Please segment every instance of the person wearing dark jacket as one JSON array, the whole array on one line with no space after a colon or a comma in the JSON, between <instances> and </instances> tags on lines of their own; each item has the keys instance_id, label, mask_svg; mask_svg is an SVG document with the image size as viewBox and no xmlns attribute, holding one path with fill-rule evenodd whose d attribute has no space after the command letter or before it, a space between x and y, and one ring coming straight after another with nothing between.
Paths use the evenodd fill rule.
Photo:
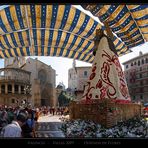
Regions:
<instances>
[{"instance_id":1,"label":"person wearing dark jacket","mask_svg":"<svg viewBox=\"0 0 148 148\"><path fill-rule=\"evenodd\" d=\"M26 121L26 122L22 127L22 134L23 138L31 138L35 137L35 132L34 128L35 124L34 126L35 122L34 121L33 111L31 111L30 113L29 111L28 118Z\"/></svg>"}]
</instances>

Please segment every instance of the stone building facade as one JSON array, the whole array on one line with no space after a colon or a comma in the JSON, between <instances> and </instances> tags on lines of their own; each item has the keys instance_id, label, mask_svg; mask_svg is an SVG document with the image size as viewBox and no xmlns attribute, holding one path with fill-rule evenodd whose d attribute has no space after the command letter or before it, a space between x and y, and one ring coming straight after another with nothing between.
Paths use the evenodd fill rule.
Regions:
<instances>
[{"instance_id":1,"label":"stone building facade","mask_svg":"<svg viewBox=\"0 0 148 148\"><path fill-rule=\"evenodd\" d=\"M90 75L91 70L91 66L77 67L76 66L75 59L73 63L73 68L69 69L68 74L68 87L71 91L76 97L78 99L82 97L86 83Z\"/></svg>"},{"instance_id":2,"label":"stone building facade","mask_svg":"<svg viewBox=\"0 0 148 148\"><path fill-rule=\"evenodd\" d=\"M148 101L148 53L144 54L141 52L139 52L139 56L136 57L130 60L123 63L124 67L124 71L125 75L129 90L130 95L133 102L139 102L147 103Z\"/></svg>"},{"instance_id":3,"label":"stone building facade","mask_svg":"<svg viewBox=\"0 0 148 148\"><path fill-rule=\"evenodd\" d=\"M31 95L29 89L30 91L31 85L30 80L31 72L24 70L20 69L17 64L16 64L18 60L17 58L12 58L14 59L10 59L7 61L5 61L5 68L1 68L0 71L0 104L11 106L16 107L14 106L23 105L27 105L31 103Z\"/></svg>"},{"instance_id":4,"label":"stone building facade","mask_svg":"<svg viewBox=\"0 0 148 148\"><path fill-rule=\"evenodd\" d=\"M7 59L5 59L5 66L8 67L13 67L18 66L20 70L28 71L30 72L30 76L31 92L30 91L31 97L30 102L32 105L33 106L39 107L40 106L56 106L57 104L57 100L55 86L56 76L55 71L50 65L46 65L46 64L40 61L36 58L37 59L28 58L26 61L25 57L20 57L22 58L18 58L18 60L12 64L13 58Z\"/></svg>"},{"instance_id":5,"label":"stone building facade","mask_svg":"<svg viewBox=\"0 0 148 148\"><path fill-rule=\"evenodd\" d=\"M32 91L32 104L34 104L34 106L56 106L57 102L56 95L55 85L56 81L56 73L55 71L51 66L44 63L40 61L36 58L37 59L28 58L26 61L26 62L21 68L25 70L31 71L31 77Z\"/></svg>"},{"instance_id":6,"label":"stone building facade","mask_svg":"<svg viewBox=\"0 0 148 148\"><path fill-rule=\"evenodd\" d=\"M30 80L30 72L15 68L1 68L0 71L0 104L4 104L9 106L13 106L14 107L18 105L22 105L23 103L28 104L31 102L31 95L25 91L25 88L30 87L31 87Z\"/></svg>"}]
</instances>

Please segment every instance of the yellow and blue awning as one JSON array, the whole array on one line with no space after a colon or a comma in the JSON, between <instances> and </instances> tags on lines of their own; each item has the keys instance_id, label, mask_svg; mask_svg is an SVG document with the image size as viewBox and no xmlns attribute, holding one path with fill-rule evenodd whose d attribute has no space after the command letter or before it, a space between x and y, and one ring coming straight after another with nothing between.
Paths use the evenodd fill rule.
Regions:
<instances>
[{"instance_id":1,"label":"yellow and blue awning","mask_svg":"<svg viewBox=\"0 0 148 148\"><path fill-rule=\"evenodd\" d=\"M96 29L100 28L104 30L105 28L100 24L92 18L83 12L76 8L71 5L10 5L0 10L0 58L22 56L56 56L72 58L83 61L87 62L92 63L94 58L93 54L92 54L95 47L94 42L96 33ZM126 31L122 30L120 32L120 24L116 23L112 17L109 24L112 28L113 32L114 32L123 40L121 40L114 35L113 42L117 50L117 54L120 56L129 52L130 52L130 47L132 47L143 43L146 38L146 26L141 25L141 28L136 30L135 28L129 29L132 30L130 33L123 23L123 27L127 30ZM101 11L101 21L107 18L105 11ZM146 21L147 16L143 16L143 22ZM145 35L141 35L138 31L145 32ZM129 16L129 22L133 21ZM101 4L98 8L102 10ZM110 7L106 6L111 12ZM132 24L133 27L138 24ZM132 33L133 29L136 31ZM139 35L132 35L136 33ZM145 10L145 8L142 9ZM128 35L125 34L128 33Z\"/></svg>"},{"instance_id":2,"label":"yellow and blue awning","mask_svg":"<svg viewBox=\"0 0 148 148\"><path fill-rule=\"evenodd\" d=\"M113 32L122 40L129 49L135 47L148 41L148 5L82 5L83 8L90 11L94 16L97 16L102 23L107 22L108 22L109 25L112 31Z\"/></svg>"}]
</instances>

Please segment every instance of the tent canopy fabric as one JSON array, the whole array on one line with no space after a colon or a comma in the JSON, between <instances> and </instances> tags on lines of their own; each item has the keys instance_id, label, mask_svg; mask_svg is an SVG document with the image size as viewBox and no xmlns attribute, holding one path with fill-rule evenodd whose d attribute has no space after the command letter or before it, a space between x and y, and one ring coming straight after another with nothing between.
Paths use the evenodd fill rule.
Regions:
<instances>
[{"instance_id":1,"label":"tent canopy fabric","mask_svg":"<svg viewBox=\"0 0 148 148\"><path fill-rule=\"evenodd\" d=\"M122 40L129 49L133 47L135 47L148 41L148 5L82 5L83 8L89 11L95 16L99 18L99 20L103 23L107 21L112 31L113 32Z\"/></svg>"},{"instance_id":2,"label":"tent canopy fabric","mask_svg":"<svg viewBox=\"0 0 148 148\"><path fill-rule=\"evenodd\" d=\"M94 42L96 33L96 29L101 29L105 30L105 27L83 12L76 8L71 5L37 5L10 5L0 10L0 58L4 58L22 56L58 56L72 58L90 63L92 63L94 58L93 54L92 54L95 47ZM110 25L113 32L117 33L118 36L114 35L113 42L115 46L118 55L121 56L127 53L131 52L130 47L136 46L143 43L147 38L146 28L148 24L146 23L147 19L147 16L143 15L142 20L138 22L142 24L137 29L129 29L133 31L129 32L126 28L125 32L123 28L120 32L120 24L115 22L111 16ZM104 11L104 14L100 5L101 13L101 22L106 16ZM133 21L133 16L128 18L129 21ZM138 24L131 23L134 28ZM137 21L142 19L138 17L136 17ZM142 10L143 11L147 10L144 6ZM111 11L107 6L103 6L108 9ZM134 36L135 31L138 35ZM146 34L142 35L140 34L141 32ZM116 37L120 36L122 40ZM121 27L125 28L124 26ZM125 34L128 33L128 35Z\"/></svg>"}]
</instances>

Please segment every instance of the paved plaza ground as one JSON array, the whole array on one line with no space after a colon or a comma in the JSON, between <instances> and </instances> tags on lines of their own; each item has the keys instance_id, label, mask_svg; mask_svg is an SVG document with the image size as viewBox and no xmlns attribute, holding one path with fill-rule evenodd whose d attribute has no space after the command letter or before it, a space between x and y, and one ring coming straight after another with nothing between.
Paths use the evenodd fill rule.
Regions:
<instances>
[{"instance_id":1,"label":"paved plaza ground","mask_svg":"<svg viewBox=\"0 0 148 148\"><path fill-rule=\"evenodd\" d=\"M39 119L39 123L38 127L36 131L37 137L44 138L48 138L52 137L53 139L53 137L57 138L61 137L65 137L63 133L60 129L61 125L62 125L62 121L58 118L62 117L58 115L48 115L46 116L41 116Z\"/></svg>"}]
</instances>

